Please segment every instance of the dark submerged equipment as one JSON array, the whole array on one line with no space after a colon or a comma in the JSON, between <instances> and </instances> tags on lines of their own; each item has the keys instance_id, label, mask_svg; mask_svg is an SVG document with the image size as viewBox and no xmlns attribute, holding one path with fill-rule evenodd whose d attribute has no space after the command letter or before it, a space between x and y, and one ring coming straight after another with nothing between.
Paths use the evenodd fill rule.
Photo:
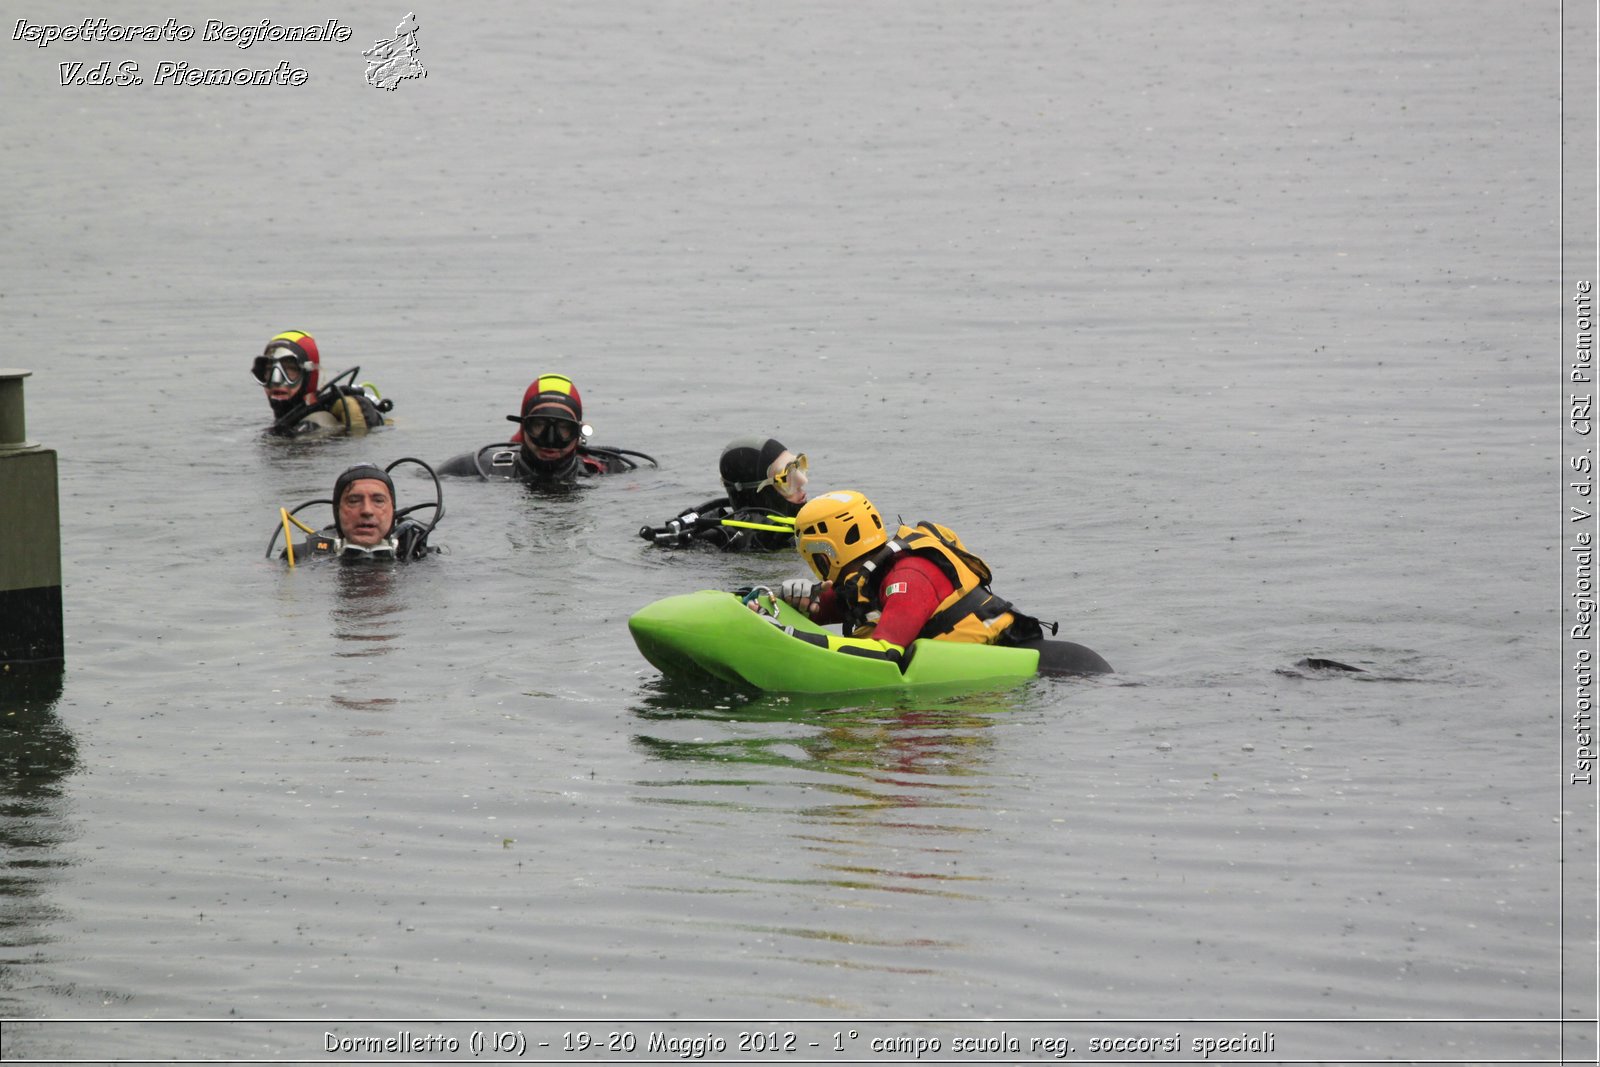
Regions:
<instances>
[{"instance_id":1,"label":"dark submerged equipment","mask_svg":"<svg viewBox=\"0 0 1600 1067\"><path fill-rule=\"evenodd\" d=\"M719 497L687 510L660 526L642 526L638 532L639 538L661 547L681 548L699 544L712 545L724 551L776 551L793 549L794 519L792 515L774 514L764 507L732 508L727 497Z\"/></svg>"}]
</instances>

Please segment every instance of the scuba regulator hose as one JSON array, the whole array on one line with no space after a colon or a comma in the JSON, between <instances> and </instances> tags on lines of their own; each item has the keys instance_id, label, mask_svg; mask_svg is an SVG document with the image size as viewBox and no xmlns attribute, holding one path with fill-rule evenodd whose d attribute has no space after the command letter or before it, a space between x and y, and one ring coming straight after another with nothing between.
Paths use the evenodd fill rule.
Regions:
<instances>
[{"instance_id":1,"label":"scuba regulator hose","mask_svg":"<svg viewBox=\"0 0 1600 1067\"><path fill-rule=\"evenodd\" d=\"M385 468L385 473L391 473L398 466L408 463L421 467L431 478L435 491L435 500L413 505L397 510L394 516L395 522L392 533L397 542L397 556L402 559L419 558L427 552L427 540L445 514L442 496L442 487L437 474L429 464L413 457L404 457L395 461ZM434 508L431 520L425 524L409 517L411 513L424 508Z\"/></svg>"}]
</instances>

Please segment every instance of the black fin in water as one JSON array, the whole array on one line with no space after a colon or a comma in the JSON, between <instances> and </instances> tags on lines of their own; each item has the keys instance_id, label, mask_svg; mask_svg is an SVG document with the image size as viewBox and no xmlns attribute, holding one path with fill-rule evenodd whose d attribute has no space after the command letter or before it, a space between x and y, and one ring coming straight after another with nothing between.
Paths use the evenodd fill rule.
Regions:
<instances>
[{"instance_id":1,"label":"black fin in water","mask_svg":"<svg viewBox=\"0 0 1600 1067\"><path fill-rule=\"evenodd\" d=\"M1364 669L1346 664L1332 659L1317 657L1306 657L1294 663L1296 667L1315 670L1327 670L1360 673L1365 673Z\"/></svg>"}]
</instances>

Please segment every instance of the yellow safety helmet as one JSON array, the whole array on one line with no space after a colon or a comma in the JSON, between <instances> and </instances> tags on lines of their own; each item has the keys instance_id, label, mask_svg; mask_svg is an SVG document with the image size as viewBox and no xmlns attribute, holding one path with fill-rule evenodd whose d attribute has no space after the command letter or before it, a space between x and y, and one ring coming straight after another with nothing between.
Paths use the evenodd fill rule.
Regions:
<instances>
[{"instance_id":1,"label":"yellow safety helmet","mask_svg":"<svg viewBox=\"0 0 1600 1067\"><path fill-rule=\"evenodd\" d=\"M801 508L795 519L797 549L820 580L833 582L848 564L888 542L889 536L877 511L869 500L859 492L847 490L825 493L811 499Z\"/></svg>"}]
</instances>

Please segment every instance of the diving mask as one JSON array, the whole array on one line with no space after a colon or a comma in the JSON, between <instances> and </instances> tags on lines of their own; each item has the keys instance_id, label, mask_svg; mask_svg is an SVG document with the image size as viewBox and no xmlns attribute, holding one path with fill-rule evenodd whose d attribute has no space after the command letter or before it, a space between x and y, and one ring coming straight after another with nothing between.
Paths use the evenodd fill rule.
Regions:
<instances>
[{"instance_id":1,"label":"diving mask","mask_svg":"<svg viewBox=\"0 0 1600 1067\"><path fill-rule=\"evenodd\" d=\"M521 420L522 436L525 442L547 448L561 448L571 443L583 429L579 423L569 419L535 415L531 415Z\"/></svg>"},{"instance_id":2,"label":"diving mask","mask_svg":"<svg viewBox=\"0 0 1600 1067\"><path fill-rule=\"evenodd\" d=\"M783 467L780 471L759 483L757 489L773 484L783 497L792 499L797 495L802 494L808 481L808 461L805 454L801 453Z\"/></svg>"},{"instance_id":3,"label":"diving mask","mask_svg":"<svg viewBox=\"0 0 1600 1067\"><path fill-rule=\"evenodd\" d=\"M342 539L337 542L337 553L341 558L352 559L392 560L396 558L397 548L395 540L390 538L371 546L362 546Z\"/></svg>"},{"instance_id":4,"label":"diving mask","mask_svg":"<svg viewBox=\"0 0 1600 1067\"><path fill-rule=\"evenodd\" d=\"M254 358L251 370L252 375L263 387L270 388L296 385L304 378L305 370L299 358L289 353L275 355L261 355Z\"/></svg>"},{"instance_id":5,"label":"diving mask","mask_svg":"<svg viewBox=\"0 0 1600 1067\"><path fill-rule=\"evenodd\" d=\"M775 486L780 494L786 497L792 497L803 490L808 481L808 459L802 452L776 473L758 481L748 482L733 482L725 483L732 489L758 491L768 486Z\"/></svg>"}]
</instances>

